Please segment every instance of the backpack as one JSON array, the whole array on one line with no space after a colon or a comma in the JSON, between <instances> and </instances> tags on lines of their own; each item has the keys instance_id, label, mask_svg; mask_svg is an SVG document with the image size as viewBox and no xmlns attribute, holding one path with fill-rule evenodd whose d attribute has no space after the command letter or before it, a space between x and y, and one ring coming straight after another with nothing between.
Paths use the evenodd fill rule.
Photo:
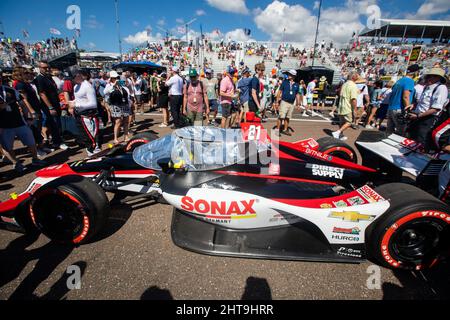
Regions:
<instances>
[{"instance_id":1,"label":"backpack","mask_svg":"<svg viewBox=\"0 0 450 320\"><path fill-rule=\"evenodd\" d=\"M123 101L128 101L128 95L127 91L123 88L120 88L123 90L119 90L115 89L110 95L109 99L109 103L114 106L118 106L126 104L127 103Z\"/></svg>"}]
</instances>

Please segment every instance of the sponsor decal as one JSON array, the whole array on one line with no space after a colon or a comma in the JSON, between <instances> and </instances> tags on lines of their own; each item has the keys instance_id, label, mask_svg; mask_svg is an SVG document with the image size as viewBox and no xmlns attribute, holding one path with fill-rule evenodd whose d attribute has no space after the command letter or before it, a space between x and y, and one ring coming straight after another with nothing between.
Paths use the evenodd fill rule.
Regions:
<instances>
[{"instance_id":1,"label":"sponsor decal","mask_svg":"<svg viewBox=\"0 0 450 320\"><path fill-rule=\"evenodd\" d=\"M307 168L311 169L314 176L327 177L338 179L342 179L344 175L344 169L314 164L307 164L306 167Z\"/></svg>"},{"instance_id":2,"label":"sponsor decal","mask_svg":"<svg viewBox=\"0 0 450 320\"><path fill-rule=\"evenodd\" d=\"M363 186L363 187L357 190L359 194L365 198L367 200L372 203L375 202L384 201L385 199L371 188L368 186Z\"/></svg>"},{"instance_id":3,"label":"sponsor decal","mask_svg":"<svg viewBox=\"0 0 450 320\"><path fill-rule=\"evenodd\" d=\"M375 216L362 214L356 211L344 211L342 212L331 212L329 216L327 217L333 218L340 219L344 221L351 222L370 221L374 220Z\"/></svg>"},{"instance_id":4,"label":"sponsor decal","mask_svg":"<svg viewBox=\"0 0 450 320\"><path fill-rule=\"evenodd\" d=\"M251 200L233 201L210 201L201 199L195 200L190 197L182 197L181 204L181 208L186 211L197 214L206 216L207 218L232 219L237 219L256 218L256 212L253 207L256 202L255 198Z\"/></svg>"},{"instance_id":5,"label":"sponsor decal","mask_svg":"<svg viewBox=\"0 0 450 320\"><path fill-rule=\"evenodd\" d=\"M419 149L423 147L421 143L415 141L410 139L404 139L400 144L400 146L407 147L408 149L415 150Z\"/></svg>"},{"instance_id":6,"label":"sponsor decal","mask_svg":"<svg viewBox=\"0 0 450 320\"><path fill-rule=\"evenodd\" d=\"M357 258L362 258L362 251L353 249L352 248L340 247L338 251L337 252L338 255Z\"/></svg>"},{"instance_id":7,"label":"sponsor decal","mask_svg":"<svg viewBox=\"0 0 450 320\"><path fill-rule=\"evenodd\" d=\"M359 235L361 231L361 229L357 227L351 228L344 228L334 227L333 232L333 233L348 234L355 235Z\"/></svg>"},{"instance_id":8,"label":"sponsor decal","mask_svg":"<svg viewBox=\"0 0 450 320\"><path fill-rule=\"evenodd\" d=\"M320 205L320 208L324 209L328 209L333 208L333 205L332 205L328 203L324 203Z\"/></svg>"},{"instance_id":9,"label":"sponsor decal","mask_svg":"<svg viewBox=\"0 0 450 320\"><path fill-rule=\"evenodd\" d=\"M447 222L448 223L450 223L450 215L447 214L442 212L434 211L425 211L421 212L422 217L428 217L439 218Z\"/></svg>"},{"instance_id":10,"label":"sponsor decal","mask_svg":"<svg viewBox=\"0 0 450 320\"><path fill-rule=\"evenodd\" d=\"M325 154L321 152L316 151L312 149L307 149L306 148L305 153L310 155L316 158L318 158L327 161L332 161L333 157Z\"/></svg>"},{"instance_id":11,"label":"sponsor decal","mask_svg":"<svg viewBox=\"0 0 450 320\"><path fill-rule=\"evenodd\" d=\"M341 200L337 202L333 202L333 203L337 208L348 207L348 204L343 200Z\"/></svg>"},{"instance_id":12,"label":"sponsor decal","mask_svg":"<svg viewBox=\"0 0 450 320\"><path fill-rule=\"evenodd\" d=\"M347 199L347 201L350 205L354 206L352 205L364 205L365 203L365 202L361 197L357 196Z\"/></svg>"},{"instance_id":13,"label":"sponsor decal","mask_svg":"<svg viewBox=\"0 0 450 320\"><path fill-rule=\"evenodd\" d=\"M338 235L332 235L332 239L335 240L340 240L345 241L356 242L360 240L360 238L356 236Z\"/></svg>"}]
</instances>

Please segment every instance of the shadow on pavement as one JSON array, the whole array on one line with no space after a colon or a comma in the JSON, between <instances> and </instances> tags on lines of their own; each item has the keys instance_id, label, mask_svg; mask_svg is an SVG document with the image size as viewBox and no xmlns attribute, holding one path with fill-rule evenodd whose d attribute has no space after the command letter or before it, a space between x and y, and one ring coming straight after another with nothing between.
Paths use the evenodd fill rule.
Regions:
<instances>
[{"instance_id":1,"label":"shadow on pavement","mask_svg":"<svg viewBox=\"0 0 450 320\"><path fill-rule=\"evenodd\" d=\"M95 236L92 242L97 242L105 239L113 235L121 229L127 222L131 216L133 209L130 205L126 204L118 204L111 207L111 211L105 226L99 234Z\"/></svg>"},{"instance_id":2,"label":"shadow on pavement","mask_svg":"<svg viewBox=\"0 0 450 320\"><path fill-rule=\"evenodd\" d=\"M69 290L65 284L65 279L70 275L65 276L65 274L54 284L47 294L41 297L37 297L34 292L56 269L73 251L73 247L60 245L50 242L39 248L28 250L26 249L38 239L39 235L24 235L12 241L5 249L0 251L0 287L2 287L19 277L29 262L37 260L36 264L33 269L22 281L8 299L15 300L56 299L61 299ZM86 267L86 262L80 262L79 266L83 273Z\"/></svg>"},{"instance_id":3,"label":"shadow on pavement","mask_svg":"<svg viewBox=\"0 0 450 320\"><path fill-rule=\"evenodd\" d=\"M450 262L442 262L432 269L424 271L414 271L410 272L400 271L393 271L394 276L401 282L401 286L390 283L384 283L382 287L383 293L383 300L446 300L450 299Z\"/></svg>"},{"instance_id":4,"label":"shadow on pavement","mask_svg":"<svg viewBox=\"0 0 450 320\"><path fill-rule=\"evenodd\" d=\"M174 300L169 290L163 289L158 288L160 287L154 286L146 290L142 295L140 299L141 300L153 300L160 301L164 300L165 301Z\"/></svg>"},{"instance_id":5,"label":"shadow on pavement","mask_svg":"<svg viewBox=\"0 0 450 320\"><path fill-rule=\"evenodd\" d=\"M251 277L249 277L246 282L246 286L243 294L241 300L272 300L272 296L271 289L266 279Z\"/></svg>"}]
</instances>

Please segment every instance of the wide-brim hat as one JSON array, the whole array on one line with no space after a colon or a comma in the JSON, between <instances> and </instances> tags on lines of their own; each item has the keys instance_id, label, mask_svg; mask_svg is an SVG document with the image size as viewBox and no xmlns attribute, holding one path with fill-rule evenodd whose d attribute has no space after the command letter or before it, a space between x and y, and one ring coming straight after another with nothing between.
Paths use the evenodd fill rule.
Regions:
<instances>
[{"instance_id":1,"label":"wide-brim hat","mask_svg":"<svg viewBox=\"0 0 450 320\"><path fill-rule=\"evenodd\" d=\"M297 71L292 69L287 72L287 73L295 77L297 76Z\"/></svg>"},{"instance_id":2,"label":"wide-brim hat","mask_svg":"<svg viewBox=\"0 0 450 320\"><path fill-rule=\"evenodd\" d=\"M427 76L433 75L441 77L441 82L446 83L447 81L446 75L444 70L441 68L431 68L429 72L424 75Z\"/></svg>"},{"instance_id":3,"label":"wide-brim hat","mask_svg":"<svg viewBox=\"0 0 450 320\"><path fill-rule=\"evenodd\" d=\"M327 81L327 78L324 76L323 75L320 79L321 82Z\"/></svg>"},{"instance_id":4,"label":"wide-brim hat","mask_svg":"<svg viewBox=\"0 0 450 320\"><path fill-rule=\"evenodd\" d=\"M368 81L364 78L360 77L354 82L357 84L364 84Z\"/></svg>"},{"instance_id":5,"label":"wide-brim hat","mask_svg":"<svg viewBox=\"0 0 450 320\"><path fill-rule=\"evenodd\" d=\"M119 74L115 71L111 71L109 75L110 75L110 78L119 78Z\"/></svg>"}]
</instances>

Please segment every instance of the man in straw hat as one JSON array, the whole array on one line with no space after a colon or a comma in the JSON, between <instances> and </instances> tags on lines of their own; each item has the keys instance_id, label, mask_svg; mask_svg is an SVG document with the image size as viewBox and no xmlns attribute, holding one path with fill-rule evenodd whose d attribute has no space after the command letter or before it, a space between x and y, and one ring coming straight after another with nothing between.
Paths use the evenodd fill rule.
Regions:
<instances>
[{"instance_id":1,"label":"man in straw hat","mask_svg":"<svg viewBox=\"0 0 450 320\"><path fill-rule=\"evenodd\" d=\"M447 80L443 69L439 68L432 68L424 77L425 86L422 93L414 106L407 107L407 111L413 111L408 114L408 119L412 122L408 131L410 137L418 142L424 144L428 142L428 138L437 115L441 112L448 102L448 89L446 85Z\"/></svg>"},{"instance_id":2,"label":"man in straw hat","mask_svg":"<svg viewBox=\"0 0 450 320\"><path fill-rule=\"evenodd\" d=\"M323 113L325 109L326 95L326 91L329 85L325 76L322 76L319 81L318 87L317 88L318 98L318 102L317 109Z\"/></svg>"}]
</instances>

